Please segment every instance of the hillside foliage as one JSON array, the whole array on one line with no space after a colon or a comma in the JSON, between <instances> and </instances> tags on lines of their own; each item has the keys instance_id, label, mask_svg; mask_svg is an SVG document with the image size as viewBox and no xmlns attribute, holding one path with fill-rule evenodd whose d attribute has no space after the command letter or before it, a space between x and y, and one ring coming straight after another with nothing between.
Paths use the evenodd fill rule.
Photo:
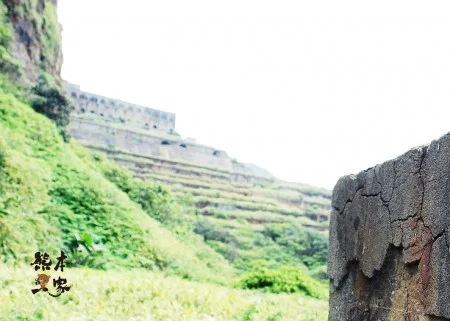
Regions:
<instances>
[{"instance_id":1,"label":"hillside foliage","mask_svg":"<svg viewBox=\"0 0 450 321\"><path fill-rule=\"evenodd\" d=\"M187 244L165 229L153 218L162 219L166 209L163 205L169 202L169 193L163 186L154 186L150 183L138 184L130 177L130 195L140 203L132 202L129 196L108 180L110 172L104 174L96 169L98 165L85 158L80 158L74 150L81 149L75 142L68 144L63 141L56 126L11 94L1 93L0 98L0 153L1 157L0 180L0 254L3 262L13 264L27 262L38 248L56 254L62 247L73 252L75 245L88 236L96 246L95 255L86 250L86 255L93 255L90 259L74 260L78 262L86 262L88 266L105 269L116 267L159 269L169 269L185 277L216 280L233 272L226 261L202 243L201 239L192 237L192 244ZM83 252L87 247L81 246Z\"/></svg>"},{"instance_id":2,"label":"hillside foliage","mask_svg":"<svg viewBox=\"0 0 450 321\"><path fill-rule=\"evenodd\" d=\"M69 138L64 128L68 123L71 104L62 91L58 68L61 57L61 36L56 14L56 1L44 0L0 1L0 280L0 320L67 320L68 316L85 320L149 320L202 320L305 320L325 320L327 309L324 273L327 247L321 224L305 216L305 211L285 206L268 198L275 195L294 202L299 194L297 185L287 190L276 186L253 189L259 196L249 200L220 183L200 182L207 189L172 188L162 183L171 177L155 175L152 179L141 179L105 156L88 150ZM29 294L36 273L29 269L35 252L40 251L56 257L62 249L67 255L68 276L73 282L75 289L61 300L45 301L46 297ZM13 57L10 47L29 37L27 51L36 53L37 80L30 84L24 64ZM322 190L308 190L316 204L327 202ZM308 206L309 213L320 212ZM17 36L17 25L24 27ZM223 208L233 208L233 214Z\"/></svg>"}]
</instances>

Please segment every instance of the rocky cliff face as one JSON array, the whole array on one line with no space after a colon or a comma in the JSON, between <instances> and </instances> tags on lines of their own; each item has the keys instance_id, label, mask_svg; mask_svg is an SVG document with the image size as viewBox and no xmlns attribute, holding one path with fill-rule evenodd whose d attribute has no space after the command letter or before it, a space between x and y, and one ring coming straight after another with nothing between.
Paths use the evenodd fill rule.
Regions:
<instances>
[{"instance_id":1,"label":"rocky cliff face","mask_svg":"<svg viewBox=\"0 0 450 321\"><path fill-rule=\"evenodd\" d=\"M331 280L329 320L450 320L450 254L449 250L450 216L450 133L428 145L412 149L403 155L355 175L344 176L337 183L333 191L330 233L329 264L329 273Z\"/></svg>"},{"instance_id":2,"label":"rocky cliff face","mask_svg":"<svg viewBox=\"0 0 450 321\"><path fill-rule=\"evenodd\" d=\"M56 15L57 0L4 0L0 7L4 23L3 30L4 28L3 36L9 40L2 43L6 48L10 56L9 63L19 65L18 72L21 80L30 85L34 85L43 71L54 77L59 78L62 63L61 40L60 27ZM7 71L11 75L11 69Z\"/></svg>"},{"instance_id":3,"label":"rocky cliff face","mask_svg":"<svg viewBox=\"0 0 450 321\"><path fill-rule=\"evenodd\" d=\"M57 0L2 0L0 6L0 89L6 91L17 91L20 87L21 96L27 100L36 111L45 115L52 120L59 126L61 134L67 138L67 132L65 128L69 122L69 115L72 108L70 101L65 96L60 75L60 71L62 63L61 40L60 26L57 20L56 9Z\"/></svg>"}]
</instances>

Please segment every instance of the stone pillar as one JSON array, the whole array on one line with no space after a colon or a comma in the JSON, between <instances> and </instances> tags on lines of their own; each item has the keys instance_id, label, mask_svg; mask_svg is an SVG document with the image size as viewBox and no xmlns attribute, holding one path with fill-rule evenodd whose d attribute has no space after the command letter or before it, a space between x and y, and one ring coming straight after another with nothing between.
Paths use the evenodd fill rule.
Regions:
<instances>
[{"instance_id":1,"label":"stone pillar","mask_svg":"<svg viewBox=\"0 0 450 321\"><path fill-rule=\"evenodd\" d=\"M366 170L356 175L345 176L339 179L333 191L332 200L328 273L331 279L329 321L358 320L400 320L405 321L434 320L450 320L450 255L449 250L450 234L450 133L428 145L412 149L398 158Z\"/></svg>"}]
</instances>

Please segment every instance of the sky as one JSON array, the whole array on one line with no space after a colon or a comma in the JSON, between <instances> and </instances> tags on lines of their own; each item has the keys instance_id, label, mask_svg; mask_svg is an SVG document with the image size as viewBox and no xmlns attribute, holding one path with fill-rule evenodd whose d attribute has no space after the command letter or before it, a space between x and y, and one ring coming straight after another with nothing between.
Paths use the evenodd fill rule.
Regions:
<instances>
[{"instance_id":1,"label":"sky","mask_svg":"<svg viewBox=\"0 0 450 321\"><path fill-rule=\"evenodd\" d=\"M425 144L450 131L450 4L445 1L370 1L198 0L60 0L58 12L63 31L63 79L80 85L83 90L176 113L176 130L184 137L195 137L198 142L223 150L240 161L257 164L281 179L305 183L331 189L341 176L358 172L398 156L414 146Z\"/></svg>"}]
</instances>

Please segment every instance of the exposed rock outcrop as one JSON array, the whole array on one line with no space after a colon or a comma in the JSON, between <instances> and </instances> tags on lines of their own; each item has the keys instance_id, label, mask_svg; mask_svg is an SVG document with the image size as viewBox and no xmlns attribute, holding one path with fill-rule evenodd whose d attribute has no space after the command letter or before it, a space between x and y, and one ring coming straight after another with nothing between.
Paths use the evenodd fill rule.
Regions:
<instances>
[{"instance_id":1,"label":"exposed rock outcrop","mask_svg":"<svg viewBox=\"0 0 450 321\"><path fill-rule=\"evenodd\" d=\"M34 85L43 71L56 78L58 82L63 59L61 48L61 39L60 26L57 20L56 10L57 0L3 0L4 8L0 12L6 8L5 20L6 23L11 30L11 40L9 44L9 51L13 58L21 65L22 81L27 82L29 86ZM10 70L1 70L10 73Z\"/></svg>"},{"instance_id":2,"label":"exposed rock outcrop","mask_svg":"<svg viewBox=\"0 0 450 321\"><path fill-rule=\"evenodd\" d=\"M449 249L450 215L450 133L428 145L412 149L403 155L355 175L343 176L337 183L333 191L330 233L329 262L329 275L331 280L329 321L354 320L450 320L450 254Z\"/></svg>"}]
</instances>

